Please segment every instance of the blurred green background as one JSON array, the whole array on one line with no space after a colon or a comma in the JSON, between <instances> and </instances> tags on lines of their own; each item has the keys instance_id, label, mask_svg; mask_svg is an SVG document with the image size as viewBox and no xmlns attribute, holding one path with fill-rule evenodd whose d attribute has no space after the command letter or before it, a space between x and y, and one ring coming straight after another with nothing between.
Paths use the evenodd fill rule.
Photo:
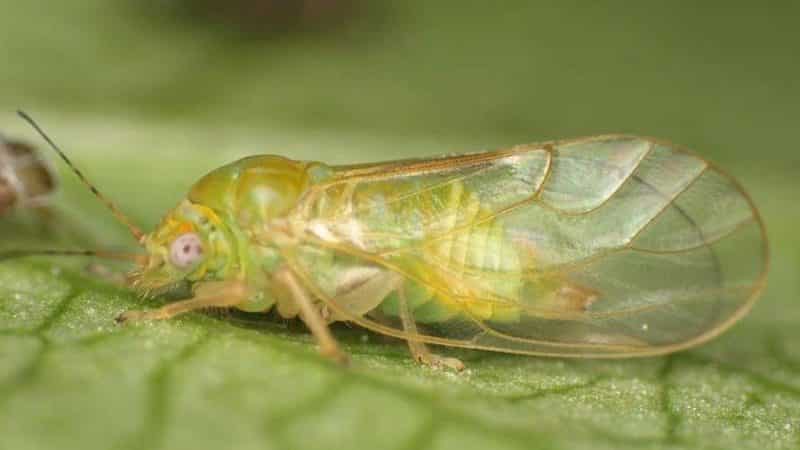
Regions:
<instances>
[{"instance_id":1,"label":"blurred green background","mask_svg":"<svg viewBox=\"0 0 800 450\"><path fill-rule=\"evenodd\" d=\"M214 443L233 448L531 448L790 448L800 445L800 352L792 347L800 336L800 251L797 171L800 167L797 134L800 100L800 6L794 2L701 2L470 2L449 0L388 2L306 0L307 7L249 8L254 1L223 2L179 0L1 1L0 5L0 131L42 144L13 111L21 107L36 117L100 186L140 223L151 227L202 173L245 154L268 153L346 163L497 148L527 142L613 132L657 136L685 145L723 166L744 183L762 209L774 251L769 289L748 318L710 346L673 357L621 362L580 362L468 354L473 373L460 377L418 369L406 360L401 346L345 329L347 347L356 355L356 370L347 374L317 361L306 335L279 326L256 330L201 316L129 330L109 326L112 316L136 303L134 296L87 278L77 268L55 274L51 267L75 267L66 262L26 261L0 264L0 448L211 448ZM55 198L58 208L91 231L91 239L109 246L130 245L124 233L70 176L63 176L63 191ZM30 218L10 217L3 226L3 246L65 244L71 239L29 227ZM14 303L20 291L37 299L39 306ZM354 391L337 397L316 392Z\"/></svg>"}]
</instances>

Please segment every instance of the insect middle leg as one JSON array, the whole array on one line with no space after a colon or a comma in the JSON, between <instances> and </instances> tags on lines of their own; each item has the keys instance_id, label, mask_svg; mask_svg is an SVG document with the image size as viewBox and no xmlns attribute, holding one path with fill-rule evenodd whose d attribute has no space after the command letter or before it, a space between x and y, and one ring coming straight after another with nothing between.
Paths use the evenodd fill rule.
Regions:
<instances>
[{"instance_id":1,"label":"insect middle leg","mask_svg":"<svg viewBox=\"0 0 800 450\"><path fill-rule=\"evenodd\" d=\"M457 371L461 371L465 369L464 363L456 358L448 357L444 357L431 352L425 343L410 338L406 340L413 358L418 362L425 365L433 367L445 367ZM409 337L414 336L418 336L417 326L412 314L409 309L404 287L401 285L397 290L400 306L399 310L402 323L405 332Z\"/></svg>"},{"instance_id":2,"label":"insect middle leg","mask_svg":"<svg viewBox=\"0 0 800 450\"><path fill-rule=\"evenodd\" d=\"M277 271L274 276L274 281L284 287L291 298L290 299L297 307L300 317L309 329L316 339L319 345L319 351L321 355L334 361L340 364L347 364L349 361L349 357L346 353L342 351L338 343L331 333L326 320L322 316L319 309L311 299L310 295L297 279L293 272L289 268L284 268Z\"/></svg>"}]
</instances>

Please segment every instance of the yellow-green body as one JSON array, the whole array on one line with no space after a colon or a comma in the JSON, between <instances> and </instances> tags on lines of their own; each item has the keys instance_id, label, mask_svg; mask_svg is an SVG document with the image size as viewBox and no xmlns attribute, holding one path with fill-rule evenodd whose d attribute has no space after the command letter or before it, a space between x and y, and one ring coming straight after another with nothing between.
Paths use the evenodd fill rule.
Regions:
<instances>
[{"instance_id":1,"label":"yellow-green body","mask_svg":"<svg viewBox=\"0 0 800 450\"><path fill-rule=\"evenodd\" d=\"M451 319L460 310L453 305L469 297L470 292L463 292L463 297L451 298L434 289L452 277L459 277L462 286L482 283L480 275L483 271L519 273L520 263L518 252L506 238L501 220L489 220L463 233L455 233L449 238L426 242L429 236L453 231L460 223L476 219L482 212L478 199L460 183L453 183L444 191L438 190L411 202L386 203L399 190L416 191L420 188L410 181L397 180L360 186L359 182L345 183L334 189L324 189L327 183L337 178L338 169L315 162L300 162L274 156L256 156L243 159L215 170L202 178L192 187L185 201L169 215L151 238L151 247L162 246L186 231L200 232L208 243L210 256L184 278L194 283L241 279L251 288L250 298L235 307L248 312L268 311L277 304L281 315L292 317L298 313L290 302L280 303L285 293L275 291L271 277L284 263L284 254L305 255L321 286L331 297L351 295L352 313L358 314L376 313L399 316L398 295L402 289L416 322L427 323ZM376 264L370 265L333 249L314 245L315 240L357 247L366 253L387 255L387 260L401 268L404 277ZM484 320L515 320L519 311L515 306L504 307L485 302L466 306L469 311ZM342 211L380 207L380 212L369 217L380 223L342 223L336 220ZM502 297L518 300L522 283L512 278L488 287ZM391 238L362 240L363 230L388 228L402 229L403 240ZM450 210L452 218L428 224L425 213L431 208ZM419 252L388 257L390 251L417 245ZM382 286L365 290L363 284L371 282ZM143 279L139 283L146 289L151 283ZM331 313L329 320L343 319Z\"/></svg>"},{"instance_id":2,"label":"yellow-green body","mask_svg":"<svg viewBox=\"0 0 800 450\"><path fill-rule=\"evenodd\" d=\"M193 297L152 312L126 314L123 318L164 318L203 307L231 307L255 313L275 309L283 318L301 317L329 353L338 354L324 322L349 321L377 332L407 340L415 355L424 355L420 343L539 355L610 357L660 354L695 345L716 335L742 317L764 286L768 249L757 209L735 181L706 161L670 143L633 136L611 135L519 146L503 150L450 157L338 167L271 156L253 156L219 168L198 181L181 204L167 214L160 226L141 240L147 254L131 277L133 287L150 294L188 281L194 291Z\"/></svg>"}]
</instances>

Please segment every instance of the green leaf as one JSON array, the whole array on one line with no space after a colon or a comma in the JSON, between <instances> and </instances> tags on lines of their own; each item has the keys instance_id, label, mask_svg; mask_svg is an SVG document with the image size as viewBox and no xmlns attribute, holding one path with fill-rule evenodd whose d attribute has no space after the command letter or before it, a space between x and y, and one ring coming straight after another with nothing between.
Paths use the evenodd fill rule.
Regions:
<instances>
[{"instance_id":1,"label":"green leaf","mask_svg":"<svg viewBox=\"0 0 800 450\"><path fill-rule=\"evenodd\" d=\"M112 449L291 448L305 449L356 448L706 448L794 448L800 440L800 382L800 354L794 346L797 312L776 292L791 293L790 275L782 271L774 276L777 286L751 317L712 344L694 350L662 358L610 361L545 359L480 352L447 351L467 362L468 371L458 374L416 366L408 357L404 344L357 329L338 326L335 331L353 357L353 367L344 370L317 357L312 339L299 324L278 323L253 316L192 314L169 321L120 327L111 320L123 310L157 306L158 300L143 304L135 295L87 272L83 263L38 259L0 262L0 435L8 448ZM186 189L192 177L157 179L135 184L136 173L147 173L147 165L126 149L139 149L140 141L127 142L113 163L96 158L107 136L75 152L75 159L137 219L158 220L151 212L162 211ZM65 194L57 198L58 211L74 218L90 214L97 218L100 241L125 242L124 232L99 219L109 216L65 173ZM208 161L188 158L196 142L181 144L175 139L186 131L172 129L156 135L178 155L187 156L160 163L160 167L200 174ZM74 237L46 238L50 231L31 231L31 218L20 215L5 220L2 235L16 235L19 245L65 244ZM791 193L790 185L774 182L759 193L770 213ZM344 136L331 136L332 150L358 154ZM57 122L50 129L72 143L71 124ZM399 149L412 144L397 141L384 147ZM127 190L137 193L135 197L118 194ZM233 153L208 158L235 158Z\"/></svg>"},{"instance_id":2,"label":"green leaf","mask_svg":"<svg viewBox=\"0 0 800 450\"><path fill-rule=\"evenodd\" d=\"M0 448L5 449L375 449L787 449L800 447L800 313L800 243L798 239L796 114L800 60L792 56L797 10L759 14L726 2L724 18L716 6L588 3L551 7L524 0L503 3L413 0L373 8L339 36L298 36L253 42L180 20L157 18L159 2L58 2L35 0L4 5L0 19L0 121L3 133L42 143L11 111L25 106L102 189L146 229L152 226L201 174L245 154L279 152L295 158L345 163L490 148L540 140L624 130L684 142L718 161L743 181L764 213L774 252L769 288L750 316L710 344L668 357L601 361L534 358L492 353L446 350L469 366L461 375L417 366L410 359L403 343L343 325L333 330L353 357L352 368L343 369L318 358L313 341L301 325L242 315L189 314L171 321L120 327L112 319L127 309L158 306L104 280L86 262L38 258L0 262ZM49 223L26 211L0 218L1 248L86 247L118 248L132 245L125 232L62 167L63 191L53 200L57 215Z\"/></svg>"}]
</instances>

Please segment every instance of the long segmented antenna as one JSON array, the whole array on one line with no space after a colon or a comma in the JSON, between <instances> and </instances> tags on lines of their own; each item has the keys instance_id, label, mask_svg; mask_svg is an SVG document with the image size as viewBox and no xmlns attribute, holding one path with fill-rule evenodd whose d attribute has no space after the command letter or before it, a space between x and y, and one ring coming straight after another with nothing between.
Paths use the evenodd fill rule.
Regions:
<instances>
[{"instance_id":1,"label":"long segmented antenna","mask_svg":"<svg viewBox=\"0 0 800 450\"><path fill-rule=\"evenodd\" d=\"M144 237L144 233L123 213L88 180L84 175L71 161L66 155L41 128L28 114L18 109L17 113L21 118L30 124L78 177L85 186L110 210L117 220L126 226L139 244L142 244Z\"/></svg>"},{"instance_id":2,"label":"long segmented antenna","mask_svg":"<svg viewBox=\"0 0 800 450\"><path fill-rule=\"evenodd\" d=\"M140 263L144 260L146 260L146 256L132 253L113 252L109 251L85 250L39 250L34 249L30 250L12 250L0 252L0 261L31 256L80 256L93 257Z\"/></svg>"}]
</instances>

